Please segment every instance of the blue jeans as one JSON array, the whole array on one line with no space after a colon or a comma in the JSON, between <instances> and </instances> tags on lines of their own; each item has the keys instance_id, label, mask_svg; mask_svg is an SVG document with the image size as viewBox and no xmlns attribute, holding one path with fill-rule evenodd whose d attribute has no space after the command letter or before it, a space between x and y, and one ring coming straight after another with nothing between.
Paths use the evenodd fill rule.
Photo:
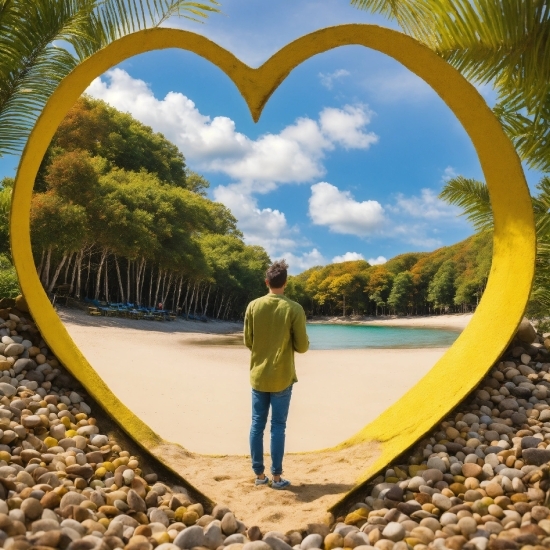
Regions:
<instances>
[{"instance_id":1,"label":"blue jeans","mask_svg":"<svg viewBox=\"0 0 550 550\"><path fill-rule=\"evenodd\" d=\"M286 424L292 391L292 384L287 388L279 392L263 392L252 389L252 421L250 433L250 445L253 470L257 476L264 472L263 449L263 436L270 407L271 405L271 471L273 475L281 475L283 471L282 464L284 452Z\"/></svg>"}]
</instances>

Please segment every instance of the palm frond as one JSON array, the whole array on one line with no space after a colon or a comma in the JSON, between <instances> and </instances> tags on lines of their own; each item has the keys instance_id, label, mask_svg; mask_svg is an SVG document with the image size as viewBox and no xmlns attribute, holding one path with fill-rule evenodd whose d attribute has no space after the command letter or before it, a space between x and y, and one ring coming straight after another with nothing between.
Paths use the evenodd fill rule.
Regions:
<instances>
[{"instance_id":1,"label":"palm frond","mask_svg":"<svg viewBox=\"0 0 550 550\"><path fill-rule=\"evenodd\" d=\"M20 152L35 121L43 106L60 82L77 64L117 38L140 29L157 26L165 22L170 16L181 16L197 20L219 11L217 0L205 0L205 3L186 0L57 0L53 2L49 0L0 0L0 156Z\"/></svg>"},{"instance_id":2,"label":"palm frond","mask_svg":"<svg viewBox=\"0 0 550 550\"><path fill-rule=\"evenodd\" d=\"M550 118L550 1L541 0L352 0L352 4L360 8L385 15L396 20L404 31L429 46L472 81L478 84L491 84L498 90L500 106L504 105L507 112L505 117L500 111L501 120L506 121L505 127L516 144L522 157L533 168L547 170L550 166L548 129Z\"/></svg>"},{"instance_id":3,"label":"palm frond","mask_svg":"<svg viewBox=\"0 0 550 550\"><path fill-rule=\"evenodd\" d=\"M492 229L493 225L493 217L488 190L485 184L479 181L458 176L447 181L438 197L452 205L458 206L463 210L463 214L473 225L477 231L486 231Z\"/></svg>"}]
</instances>

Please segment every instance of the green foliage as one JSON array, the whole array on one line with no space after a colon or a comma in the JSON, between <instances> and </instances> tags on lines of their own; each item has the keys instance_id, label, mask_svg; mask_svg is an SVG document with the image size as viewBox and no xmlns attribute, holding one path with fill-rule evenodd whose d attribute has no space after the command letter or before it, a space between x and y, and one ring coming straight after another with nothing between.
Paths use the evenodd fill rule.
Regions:
<instances>
[{"instance_id":1,"label":"green foliage","mask_svg":"<svg viewBox=\"0 0 550 550\"><path fill-rule=\"evenodd\" d=\"M365 261L347 262L312 268L294 277L290 277L287 287L287 295L302 304L308 314L333 315L349 314L372 315L391 313L426 314L434 312L434 308L439 311L460 312L472 311L476 306L485 287L491 264L492 252L492 232L482 232L454 245L441 248L432 252L412 253L403 254L391 259L384 265L371 266Z\"/></svg>"},{"instance_id":2,"label":"green foliage","mask_svg":"<svg viewBox=\"0 0 550 550\"><path fill-rule=\"evenodd\" d=\"M9 217L12 191L14 180L11 178L4 178L0 183L0 254L9 254L10 249L9 236Z\"/></svg>"},{"instance_id":3,"label":"green foliage","mask_svg":"<svg viewBox=\"0 0 550 550\"><path fill-rule=\"evenodd\" d=\"M42 108L61 80L86 58L120 37L140 29L159 26L169 17L178 15L196 20L207 16L208 12L218 12L216 0L205 0L205 3L182 0L0 0L0 107L0 155L20 152L35 121Z\"/></svg>"},{"instance_id":4,"label":"green foliage","mask_svg":"<svg viewBox=\"0 0 550 550\"><path fill-rule=\"evenodd\" d=\"M367 282L364 291L368 297L375 305L375 313L378 314L378 308L382 308L383 312L390 294L393 282L393 273L388 270L386 266L376 266L369 270Z\"/></svg>"},{"instance_id":5,"label":"green foliage","mask_svg":"<svg viewBox=\"0 0 550 550\"><path fill-rule=\"evenodd\" d=\"M413 293L414 289L413 276L410 271L403 271L395 276L388 301L388 306L398 313L409 313L413 300Z\"/></svg>"},{"instance_id":6,"label":"green foliage","mask_svg":"<svg viewBox=\"0 0 550 550\"><path fill-rule=\"evenodd\" d=\"M549 172L550 166L550 10L545 0L352 0L352 4L375 13L380 13L397 21L404 31L424 43L449 62L477 85L492 84L498 93L498 102L494 110L523 158L531 168Z\"/></svg>"},{"instance_id":7,"label":"green foliage","mask_svg":"<svg viewBox=\"0 0 550 550\"><path fill-rule=\"evenodd\" d=\"M264 276L270 260L263 248L244 244L235 218L224 205L209 200L204 194L209 184L204 177L186 169L183 155L160 134L156 134L126 114L119 113L102 102L83 97L71 110L57 132L40 169L40 182L33 197L31 213L31 234L36 263L44 286L49 293L62 281L76 297L106 298L152 305L161 302L174 310L225 317L242 315L248 301L265 293Z\"/></svg>"},{"instance_id":8,"label":"green foliage","mask_svg":"<svg viewBox=\"0 0 550 550\"><path fill-rule=\"evenodd\" d=\"M454 262L451 260L447 260L442 264L429 284L427 300L435 305L435 307L442 308L448 307L453 304L455 295L455 286L456 270Z\"/></svg>"},{"instance_id":9,"label":"green foliage","mask_svg":"<svg viewBox=\"0 0 550 550\"><path fill-rule=\"evenodd\" d=\"M446 182L439 196L443 200L462 209L462 213L472 224L477 231L483 231L492 230L493 226L493 219L489 195L487 187L483 182L458 176Z\"/></svg>"},{"instance_id":10,"label":"green foliage","mask_svg":"<svg viewBox=\"0 0 550 550\"><path fill-rule=\"evenodd\" d=\"M156 175L161 181L194 191L203 190L208 186L208 182L199 175L191 173L191 181L188 186L184 155L161 134L153 132L151 128L134 119L130 114L121 112L102 101L83 96L73 106L57 130L43 162L37 180L37 189L45 190L45 171L59 154L86 152L88 156L102 159L100 170L104 171L114 167L136 172L143 170Z\"/></svg>"},{"instance_id":11,"label":"green foliage","mask_svg":"<svg viewBox=\"0 0 550 550\"><path fill-rule=\"evenodd\" d=\"M17 276L14 268L6 254L0 254L0 297L13 298L20 294L20 291Z\"/></svg>"}]
</instances>

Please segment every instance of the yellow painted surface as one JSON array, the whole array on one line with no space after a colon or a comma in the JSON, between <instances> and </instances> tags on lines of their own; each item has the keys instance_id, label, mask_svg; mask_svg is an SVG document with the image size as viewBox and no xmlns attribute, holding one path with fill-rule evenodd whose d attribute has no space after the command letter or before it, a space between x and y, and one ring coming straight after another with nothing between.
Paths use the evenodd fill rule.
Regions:
<instances>
[{"instance_id":1,"label":"yellow painted surface","mask_svg":"<svg viewBox=\"0 0 550 550\"><path fill-rule=\"evenodd\" d=\"M452 110L470 137L478 154L490 194L495 221L493 262L486 290L473 319L455 343L426 376L398 402L390 407L376 420L336 448L341 448L369 441L380 441L382 450L378 458L357 480L358 485L370 478L425 434L475 387L510 342L521 319L529 294L534 273L535 233L531 202L519 159L511 143L482 97L458 72L428 49L413 39L395 31L371 25L353 24L324 29L305 36L286 46L257 69L249 68L230 53L201 35L174 29L151 29L126 36L90 57L63 80L45 107L27 143L17 175L12 204L11 233L13 257L23 291L35 319L47 343L60 360L79 380L88 391L138 444L147 450L160 444L162 439L130 411L110 390L74 344L48 300L37 275L31 249L29 219L33 185L40 163L57 128L70 108L94 78L132 56L148 51L166 48L179 48L191 51L212 62L228 75L240 91L256 122L270 96L293 69L308 58L336 47L347 45L362 45L390 55L429 84Z\"/></svg>"}]
</instances>

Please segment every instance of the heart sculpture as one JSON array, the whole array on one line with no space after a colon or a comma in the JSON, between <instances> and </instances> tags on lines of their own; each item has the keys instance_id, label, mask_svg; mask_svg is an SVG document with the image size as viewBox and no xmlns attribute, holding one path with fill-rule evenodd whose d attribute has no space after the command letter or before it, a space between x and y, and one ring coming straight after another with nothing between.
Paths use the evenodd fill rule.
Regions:
<instances>
[{"instance_id":1,"label":"heart sculpture","mask_svg":"<svg viewBox=\"0 0 550 550\"><path fill-rule=\"evenodd\" d=\"M60 84L46 105L31 134L22 156L14 189L11 216L11 241L14 261L23 293L45 340L64 366L79 380L89 393L145 451L152 452L160 461L171 462L159 449L166 443L134 414L115 396L77 348L50 303L38 278L31 249L30 228L30 206L34 181L41 161L56 130L70 108L93 80L115 65L139 53L166 48L179 48L193 52L216 65L230 77L247 103L254 120L258 120L263 108L271 95L294 67L315 55L343 45L363 45L391 56L421 78L434 89L454 113L470 137L478 154L490 194L494 217L494 248L491 272L484 295L470 323L453 345L431 370L399 400L354 436L330 450L318 451L320 462L327 452L346 453L358 459L357 477L353 491L411 446L459 403L478 383L509 344L521 319L529 294L534 273L535 231L530 197L518 156L502 128L481 96L457 71L425 46L401 33L374 25L352 24L323 29L300 38L284 47L259 68L250 68L224 49L200 35L180 30L162 28L140 31L120 39L93 55L73 70ZM359 451L367 443L371 445L369 459Z\"/></svg>"}]
</instances>

